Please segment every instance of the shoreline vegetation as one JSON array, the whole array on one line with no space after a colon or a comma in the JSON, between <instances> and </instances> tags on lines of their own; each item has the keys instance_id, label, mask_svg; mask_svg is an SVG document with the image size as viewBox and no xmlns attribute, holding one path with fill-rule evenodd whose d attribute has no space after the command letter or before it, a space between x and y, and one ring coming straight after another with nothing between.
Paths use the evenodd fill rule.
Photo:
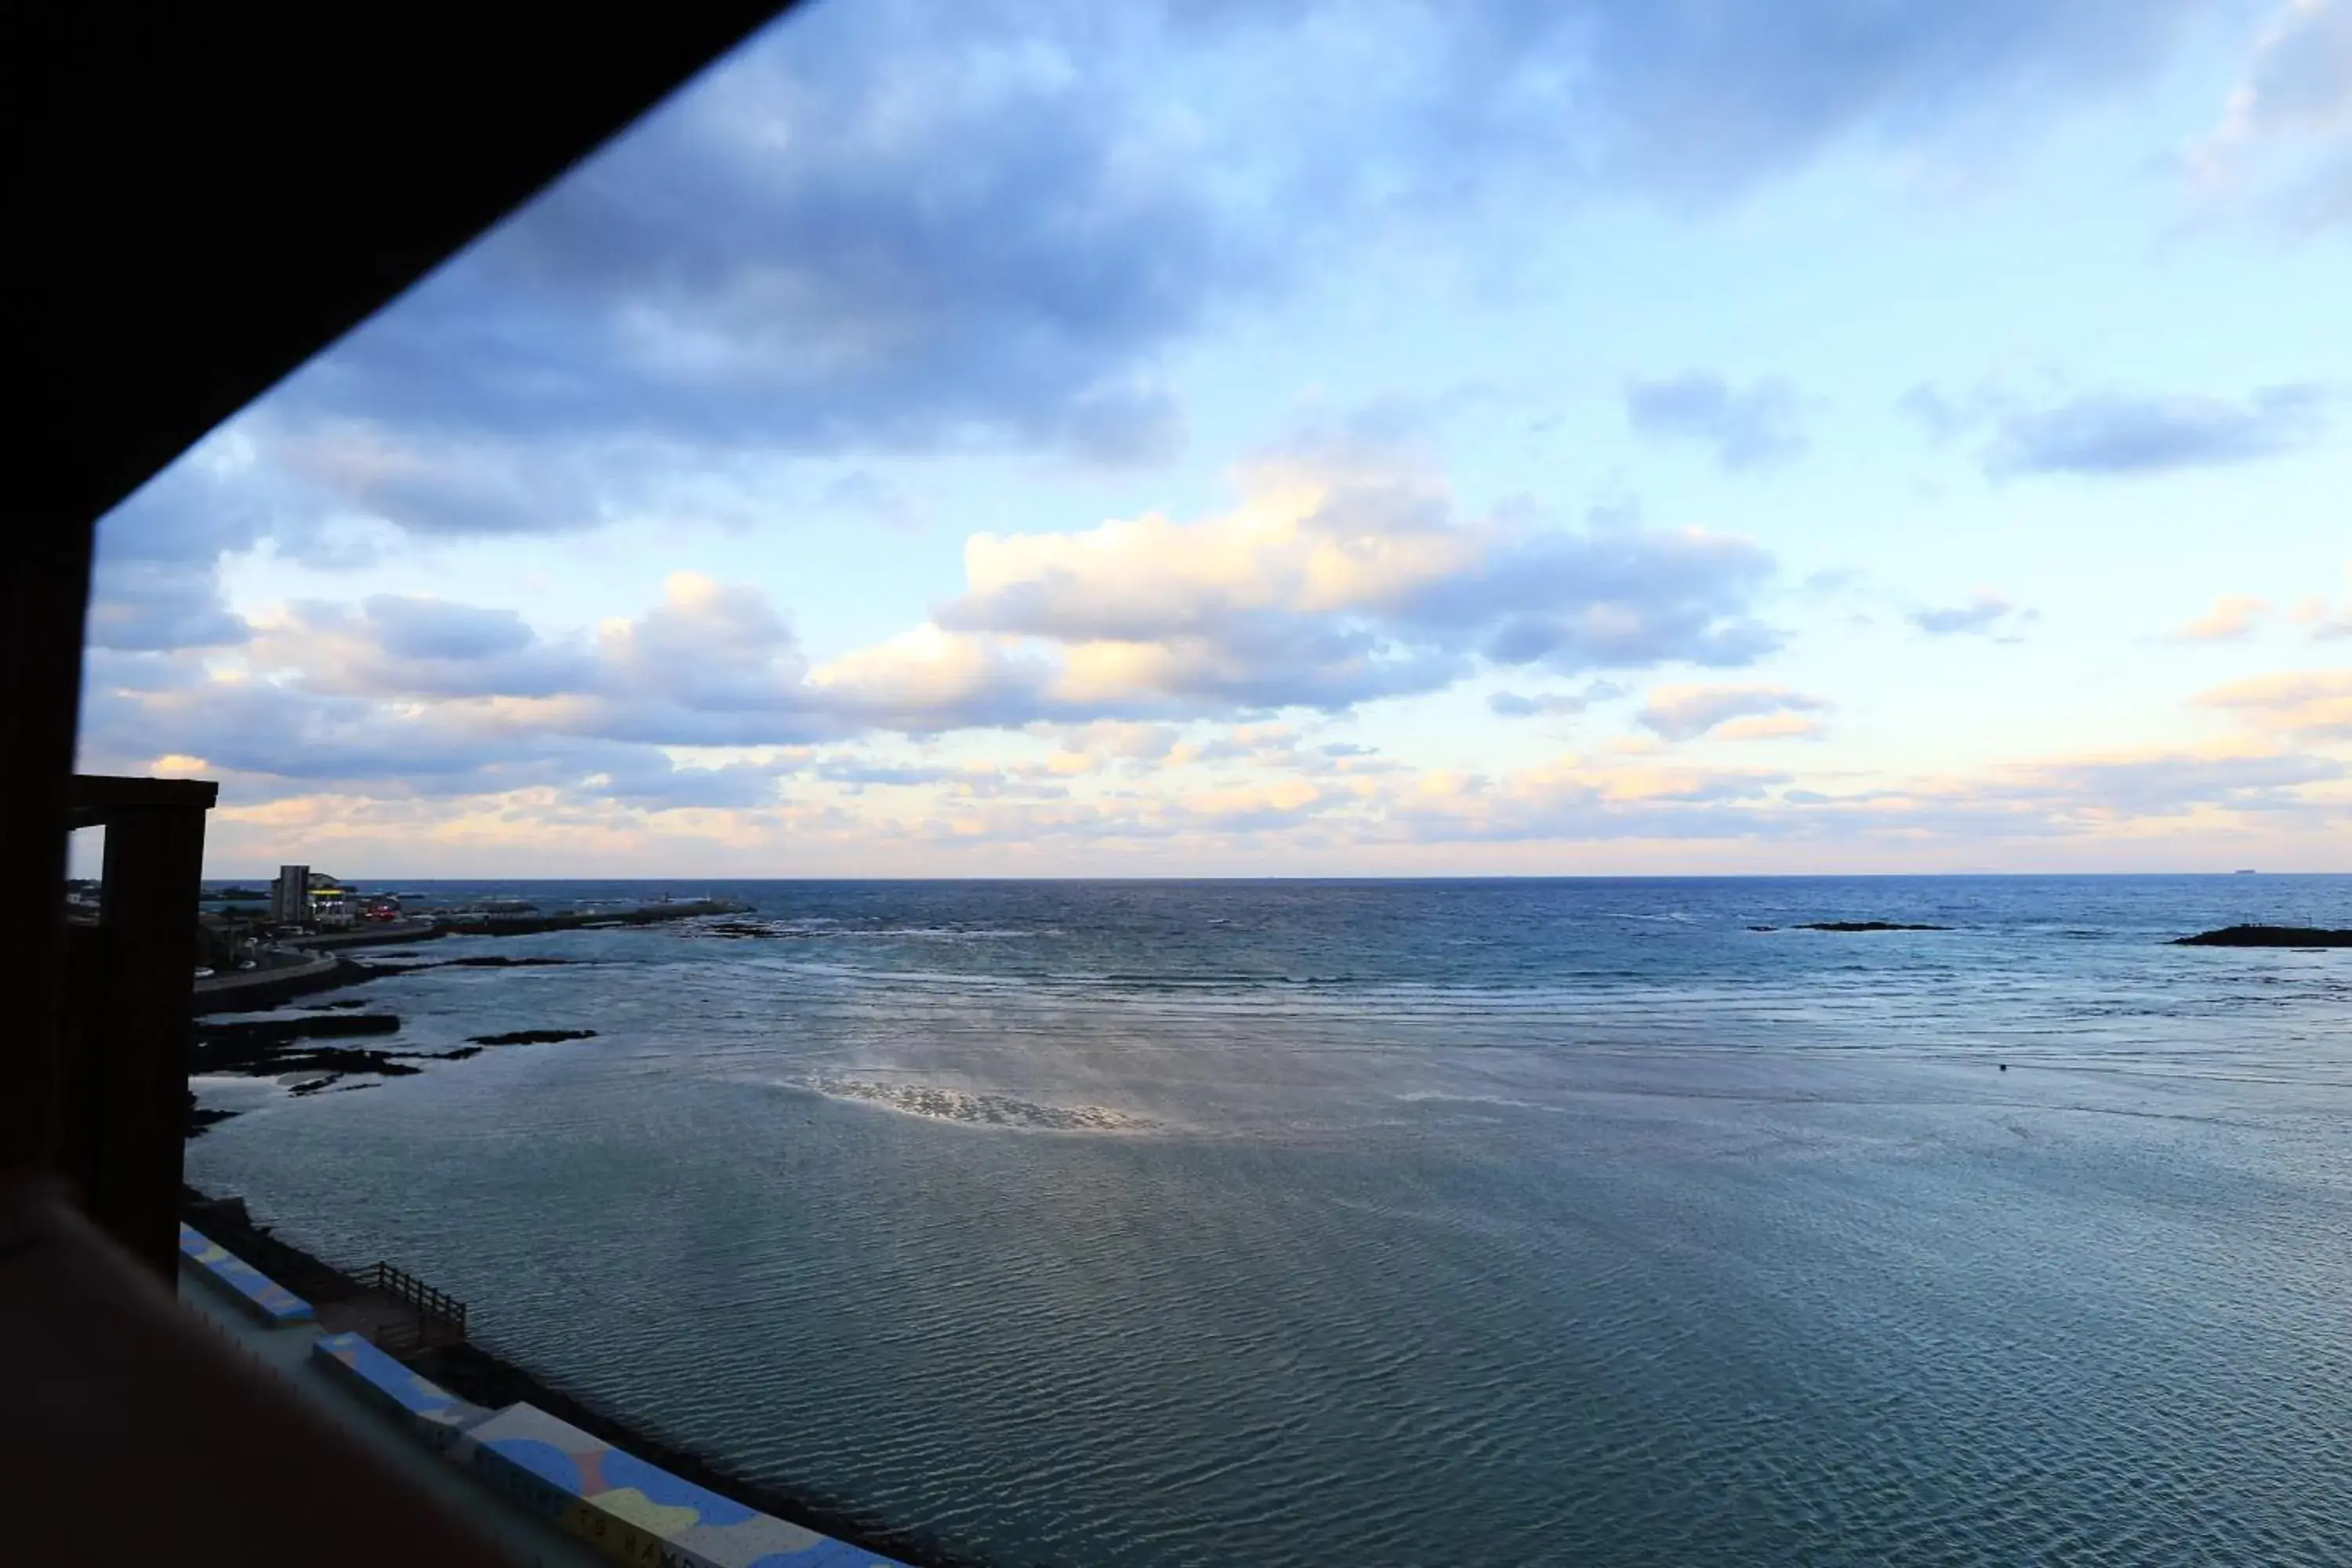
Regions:
<instances>
[{"instance_id":1,"label":"shoreline vegetation","mask_svg":"<svg viewBox=\"0 0 2352 1568\"><path fill-rule=\"evenodd\" d=\"M491 1409L526 1402L684 1479L786 1521L919 1568L980 1568L973 1561L944 1552L928 1541L824 1501L793 1494L732 1472L606 1409L585 1402L530 1368L470 1340L427 1350L405 1360L418 1373L465 1399ZM356 1296L363 1289L354 1275L277 1235L272 1226L254 1220L241 1197L215 1197L186 1184L182 1186L181 1218L294 1293L316 1303Z\"/></svg>"}]
</instances>

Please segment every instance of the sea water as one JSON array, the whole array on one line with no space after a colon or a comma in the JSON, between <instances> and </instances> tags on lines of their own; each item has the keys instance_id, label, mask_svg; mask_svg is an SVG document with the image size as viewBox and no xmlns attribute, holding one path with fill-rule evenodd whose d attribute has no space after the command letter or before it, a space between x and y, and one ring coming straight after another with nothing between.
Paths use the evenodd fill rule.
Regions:
<instances>
[{"instance_id":1,"label":"sea water","mask_svg":"<svg viewBox=\"0 0 2352 1568\"><path fill-rule=\"evenodd\" d=\"M391 963L499 952L577 960L540 968L425 968L350 994L405 1020L387 1048L436 1051L512 1028L594 1028L593 1039L505 1048L298 1099L268 1083L204 1087L237 1115L190 1145L189 1175L344 1263L389 1258L470 1302L478 1339L671 1439L955 1561L995 1564L2352 1563L2352 953L2176 948L2170 937L2235 921L2352 925L2352 879L2242 877L1202 883L676 883L751 904L736 921L439 942L382 953ZM629 884L479 884L433 889L449 898L631 899ZM1792 926L1867 919L1951 928L1838 934Z\"/></svg>"}]
</instances>

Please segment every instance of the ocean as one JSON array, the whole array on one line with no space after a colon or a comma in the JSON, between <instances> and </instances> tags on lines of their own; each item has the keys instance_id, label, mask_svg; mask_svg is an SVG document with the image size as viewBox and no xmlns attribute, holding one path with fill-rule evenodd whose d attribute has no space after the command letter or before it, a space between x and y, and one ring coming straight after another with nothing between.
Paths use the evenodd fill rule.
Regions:
<instances>
[{"instance_id":1,"label":"ocean","mask_svg":"<svg viewBox=\"0 0 2352 1568\"><path fill-rule=\"evenodd\" d=\"M1195 1564L2352 1563L2352 953L2170 947L2168 938L2233 922L2352 925L2352 878L2264 876L1285 882L398 884L448 897L731 896L755 906L732 937L697 923L385 948L387 963L493 952L576 960L549 967L421 969L343 994L404 1020L388 1048L444 1051L487 1032L585 1028L594 1038L510 1047L298 1098L270 1080L202 1079L204 1102L242 1111L189 1145L189 1177L341 1263L390 1259L469 1302L478 1339L664 1437L962 1563L1145 1568ZM1803 921L1878 920L1952 929L1844 933L1788 929Z\"/></svg>"}]
</instances>

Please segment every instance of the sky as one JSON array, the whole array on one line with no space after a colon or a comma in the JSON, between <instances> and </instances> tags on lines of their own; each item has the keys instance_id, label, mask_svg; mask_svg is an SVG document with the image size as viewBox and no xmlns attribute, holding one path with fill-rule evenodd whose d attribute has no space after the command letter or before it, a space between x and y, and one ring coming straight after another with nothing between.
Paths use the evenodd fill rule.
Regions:
<instances>
[{"instance_id":1,"label":"sky","mask_svg":"<svg viewBox=\"0 0 2352 1568\"><path fill-rule=\"evenodd\" d=\"M816 0L769 28L183 457L102 521L87 658L81 768L219 780L206 868L238 877L299 860L350 877L1235 876L2352 869L2352 0L1171 0L1126 5Z\"/></svg>"}]
</instances>

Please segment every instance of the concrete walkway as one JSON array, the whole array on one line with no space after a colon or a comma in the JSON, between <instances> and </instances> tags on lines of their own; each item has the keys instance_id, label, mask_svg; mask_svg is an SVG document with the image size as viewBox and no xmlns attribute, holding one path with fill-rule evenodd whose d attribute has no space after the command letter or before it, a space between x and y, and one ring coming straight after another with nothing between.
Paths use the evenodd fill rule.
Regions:
<instances>
[{"instance_id":1,"label":"concrete walkway","mask_svg":"<svg viewBox=\"0 0 2352 1568\"><path fill-rule=\"evenodd\" d=\"M610 1568L607 1560L554 1527L511 1506L473 1477L426 1450L414 1435L323 1373L310 1359L310 1347L324 1331L317 1323L267 1327L184 1262L179 1279L179 1300L260 1366L286 1381L302 1396L378 1453L388 1467L404 1474L505 1549L517 1568Z\"/></svg>"}]
</instances>

